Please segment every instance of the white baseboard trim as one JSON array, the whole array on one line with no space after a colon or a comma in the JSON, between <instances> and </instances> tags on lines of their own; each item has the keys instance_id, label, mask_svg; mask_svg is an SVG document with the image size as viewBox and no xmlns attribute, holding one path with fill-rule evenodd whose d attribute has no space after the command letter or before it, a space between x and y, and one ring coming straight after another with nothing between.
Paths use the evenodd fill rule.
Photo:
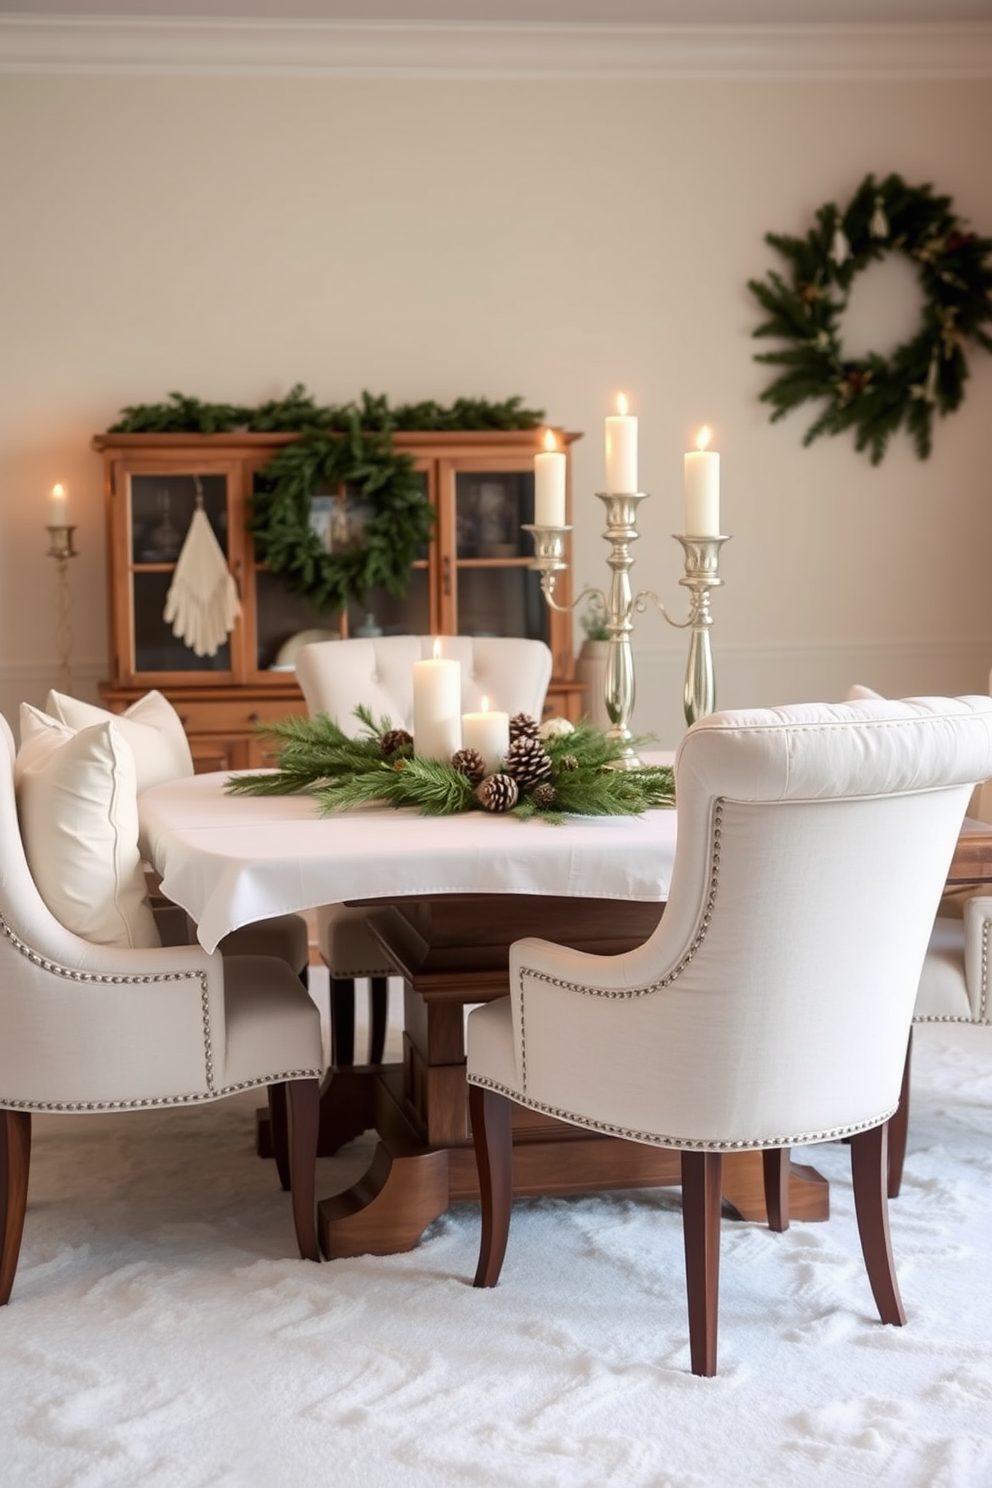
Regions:
<instances>
[{"instance_id":1,"label":"white baseboard trim","mask_svg":"<svg viewBox=\"0 0 992 1488\"><path fill-rule=\"evenodd\" d=\"M401 22L69 16L0 15L0 72L125 73L524 79L782 78L863 79L958 79L992 77L992 22L894 24L610 25L594 24Z\"/></svg>"}]
</instances>

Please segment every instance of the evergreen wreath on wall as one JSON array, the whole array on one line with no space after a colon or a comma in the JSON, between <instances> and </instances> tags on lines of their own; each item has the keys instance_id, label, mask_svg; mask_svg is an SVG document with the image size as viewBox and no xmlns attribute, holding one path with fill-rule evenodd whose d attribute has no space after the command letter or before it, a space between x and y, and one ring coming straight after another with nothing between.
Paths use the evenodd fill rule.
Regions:
<instances>
[{"instance_id":1,"label":"evergreen wreath on wall","mask_svg":"<svg viewBox=\"0 0 992 1488\"><path fill-rule=\"evenodd\" d=\"M413 457L393 450L393 433L529 429L541 424L544 411L525 408L518 396L496 403L481 399L459 399L447 407L432 401L390 407L387 398L363 392L360 402L320 407L300 383L284 399L267 402L257 407L205 402L174 391L164 404L127 406L110 433L298 433L299 439L277 452L261 470L251 504L249 524L258 561L283 576L288 586L321 610L341 609L352 599L365 603L371 590L380 586L396 598L405 593L416 556L430 537L435 516L417 476ZM328 552L310 521L312 497L345 488L372 510L359 543L341 552Z\"/></svg>"},{"instance_id":2,"label":"evergreen wreath on wall","mask_svg":"<svg viewBox=\"0 0 992 1488\"><path fill-rule=\"evenodd\" d=\"M816 212L816 225L802 238L770 233L765 238L788 262L788 274L770 270L766 279L747 282L768 317L752 334L788 342L784 350L757 353L754 359L783 369L760 395L772 408L772 422L808 401L826 400L825 407L805 433L804 446L822 435L853 430L858 451L869 450L872 465L880 463L890 437L904 424L921 459L930 456L934 413L944 416L960 405L968 372L965 348L969 340L992 352L992 288L991 239L979 237L953 214L949 197L935 195L929 185L909 187L898 174L891 174L879 183L868 174L845 209L828 202ZM924 303L919 330L888 357L872 352L860 358L845 357L840 328L854 279L861 270L894 250L907 255L917 270Z\"/></svg>"}]
</instances>

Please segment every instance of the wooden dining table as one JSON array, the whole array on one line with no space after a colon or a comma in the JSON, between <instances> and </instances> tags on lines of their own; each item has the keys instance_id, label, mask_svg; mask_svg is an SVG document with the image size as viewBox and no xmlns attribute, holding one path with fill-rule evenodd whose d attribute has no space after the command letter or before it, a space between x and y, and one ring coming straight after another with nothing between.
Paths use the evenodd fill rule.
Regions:
<instances>
[{"instance_id":1,"label":"wooden dining table","mask_svg":"<svg viewBox=\"0 0 992 1488\"><path fill-rule=\"evenodd\" d=\"M322 1089L320 1151L328 1156L370 1128L379 1136L370 1165L357 1183L318 1202L319 1235L326 1257L392 1253L414 1248L427 1226L454 1202L478 1200L479 1190L469 1122L465 1070L465 1018L468 1007L508 993L508 945L531 934L600 954L617 954L643 942L657 925L667 898L675 852L675 811L650 811L642 817L569 821L560 827L477 813L432 820L385 808L368 808L321 818L309 797L236 797L226 793L227 775L204 775L151 788L138 802L145 851L162 880L162 892L188 911L208 951L235 927L275 914L343 902L361 904L404 984L402 1059L393 1065L330 1067ZM514 1193L519 1196L678 1185L681 1181L679 1153L592 1133L521 1107L514 1125ZM766 1219L761 1152L740 1152L724 1156L724 1202L743 1219ZM790 1177L790 1211L796 1219L823 1220L829 1216L828 1183L811 1167L793 1162ZM951 872L955 882L992 877L992 829L966 824ZM266 1112L259 1112L258 1152L271 1156Z\"/></svg>"}]
</instances>

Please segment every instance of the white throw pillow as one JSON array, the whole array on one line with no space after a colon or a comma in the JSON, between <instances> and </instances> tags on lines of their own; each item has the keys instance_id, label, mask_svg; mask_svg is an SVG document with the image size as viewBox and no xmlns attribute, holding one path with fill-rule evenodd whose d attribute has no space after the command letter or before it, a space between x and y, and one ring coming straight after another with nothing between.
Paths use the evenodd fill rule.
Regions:
<instances>
[{"instance_id":1,"label":"white throw pillow","mask_svg":"<svg viewBox=\"0 0 992 1488\"><path fill-rule=\"evenodd\" d=\"M57 921L81 937L96 944L135 948L155 947L161 943L149 903L137 842L138 822L134 755L116 723L101 723L77 732L24 703L21 708L21 745L15 765L18 812L27 861L39 892Z\"/></svg>"},{"instance_id":2,"label":"white throw pillow","mask_svg":"<svg viewBox=\"0 0 992 1488\"><path fill-rule=\"evenodd\" d=\"M145 694L120 715L97 706L54 691L49 693L46 705L47 713L74 731L111 721L115 723L134 753L138 793L153 785L193 774L193 763L187 738L178 714L166 698L156 690Z\"/></svg>"}]
</instances>

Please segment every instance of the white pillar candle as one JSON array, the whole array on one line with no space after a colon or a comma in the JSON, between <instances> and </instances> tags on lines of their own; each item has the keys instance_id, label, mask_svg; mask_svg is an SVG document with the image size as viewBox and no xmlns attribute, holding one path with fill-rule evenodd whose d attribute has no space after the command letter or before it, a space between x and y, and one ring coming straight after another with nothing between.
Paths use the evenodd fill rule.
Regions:
<instances>
[{"instance_id":1,"label":"white pillar candle","mask_svg":"<svg viewBox=\"0 0 992 1488\"><path fill-rule=\"evenodd\" d=\"M545 432L544 451L535 455L535 509L534 522L536 526L559 527L565 526L566 498L566 455L558 450L554 433L550 429Z\"/></svg>"},{"instance_id":2,"label":"white pillar candle","mask_svg":"<svg viewBox=\"0 0 992 1488\"><path fill-rule=\"evenodd\" d=\"M628 404L624 393L619 393L617 400L618 415L607 416L605 422L606 492L613 494L637 494L637 418L627 413Z\"/></svg>"},{"instance_id":3,"label":"white pillar candle","mask_svg":"<svg viewBox=\"0 0 992 1488\"><path fill-rule=\"evenodd\" d=\"M55 483L49 496L48 519L47 525L53 527L64 527L69 525L68 510L68 493L65 487L60 483Z\"/></svg>"},{"instance_id":4,"label":"white pillar candle","mask_svg":"<svg viewBox=\"0 0 992 1488\"><path fill-rule=\"evenodd\" d=\"M483 697L480 711L462 714L462 747L475 749L481 756L488 772L492 772L505 758L509 747L509 713L488 709L488 699Z\"/></svg>"},{"instance_id":5,"label":"white pillar candle","mask_svg":"<svg viewBox=\"0 0 992 1488\"><path fill-rule=\"evenodd\" d=\"M461 682L459 661L441 658L439 640L434 641L434 658L415 662L413 669L413 728L415 753L425 758L448 760L461 746Z\"/></svg>"},{"instance_id":6,"label":"white pillar candle","mask_svg":"<svg viewBox=\"0 0 992 1488\"><path fill-rule=\"evenodd\" d=\"M720 535L719 496L720 473L720 458L718 453L707 449L711 433L708 427L703 427L697 437L697 450L684 455L685 536L712 537Z\"/></svg>"}]
</instances>

